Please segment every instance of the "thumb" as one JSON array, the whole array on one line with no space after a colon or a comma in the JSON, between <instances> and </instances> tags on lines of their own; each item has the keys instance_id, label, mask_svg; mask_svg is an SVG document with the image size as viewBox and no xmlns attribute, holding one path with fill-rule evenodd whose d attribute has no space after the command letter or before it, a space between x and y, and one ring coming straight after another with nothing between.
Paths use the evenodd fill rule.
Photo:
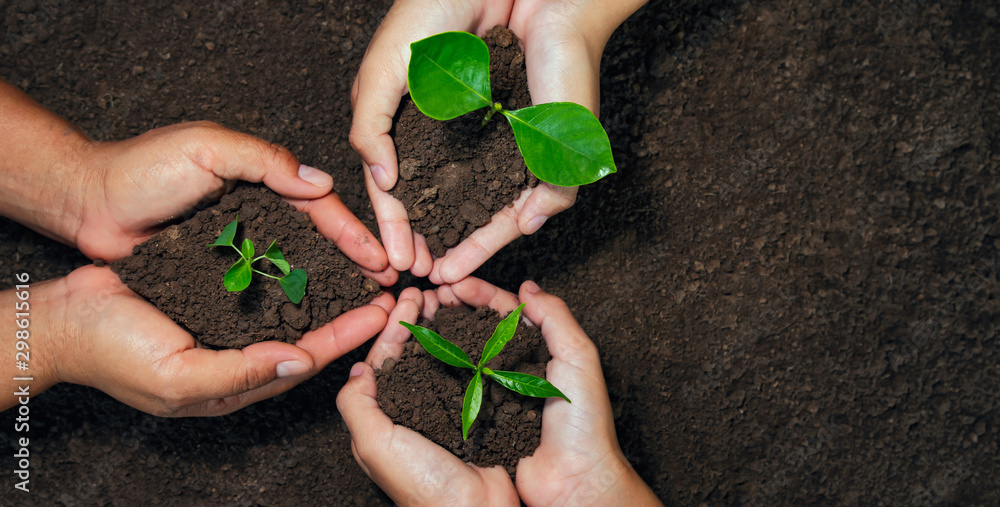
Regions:
<instances>
[{"instance_id":1,"label":"thumb","mask_svg":"<svg viewBox=\"0 0 1000 507\"><path fill-rule=\"evenodd\" d=\"M382 437L392 430L393 423L383 412L376 398L376 382L374 372L371 366L365 363L357 363L352 367L348 381L337 396L337 407L343 418L350 432L357 451L364 455L370 446L383 440Z\"/></svg>"},{"instance_id":2,"label":"thumb","mask_svg":"<svg viewBox=\"0 0 1000 507\"><path fill-rule=\"evenodd\" d=\"M404 93L406 84L405 75L400 75L391 69L400 67L399 63L380 65L367 59L363 63L355 80L352 91L352 103L354 110L349 138L350 144L359 154L369 169L378 188L385 192L391 190L396 184L398 172L397 157L394 143L389 134L394 116Z\"/></svg>"},{"instance_id":3,"label":"thumb","mask_svg":"<svg viewBox=\"0 0 1000 507\"><path fill-rule=\"evenodd\" d=\"M546 183L542 183L533 189L518 215L518 228L522 234L527 235L536 233L548 219L572 206L575 202L577 195L578 187L559 187Z\"/></svg>"},{"instance_id":4,"label":"thumb","mask_svg":"<svg viewBox=\"0 0 1000 507\"><path fill-rule=\"evenodd\" d=\"M319 170L299 163L295 156L285 147L245 134L219 127L211 129L210 138L202 137L202 144L208 146L209 159L197 161L204 167L210 168L216 176L226 180L243 180L253 182L262 182L277 193L290 198L311 199L324 196L332 191L333 183L331 175Z\"/></svg>"},{"instance_id":5,"label":"thumb","mask_svg":"<svg viewBox=\"0 0 1000 507\"><path fill-rule=\"evenodd\" d=\"M267 396L264 392L250 400L240 395L256 390L278 379L304 376L313 371L315 363L309 353L294 345L273 341L253 344L241 350L232 349L218 351L199 348L188 349L174 356L179 364L171 382L174 386L183 386L183 399L173 401L180 405L194 404L208 400L220 400L231 397L240 397L242 406ZM227 407L227 409L235 410L241 407Z\"/></svg>"}]
</instances>

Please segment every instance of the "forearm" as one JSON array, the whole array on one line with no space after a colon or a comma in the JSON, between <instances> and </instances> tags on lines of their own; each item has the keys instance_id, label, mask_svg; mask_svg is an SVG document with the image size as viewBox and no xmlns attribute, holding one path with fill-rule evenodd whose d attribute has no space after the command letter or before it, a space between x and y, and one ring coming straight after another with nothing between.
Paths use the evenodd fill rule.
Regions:
<instances>
[{"instance_id":1,"label":"forearm","mask_svg":"<svg viewBox=\"0 0 1000 507\"><path fill-rule=\"evenodd\" d=\"M55 240L74 245L82 207L82 194L79 190L86 182L86 158L93 145L92 141L68 122L46 109L19 90L0 79L0 154L0 214L25 225Z\"/></svg>"},{"instance_id":2,"label":"forearm","mask_svg":"<svg viewBox=\"0 0 1000 507\"><path fill-rule=\"evenodd\" d=\"M7 281L15 288L0 292L0 347L0 389L4 393L0 400L0 412L17 405L27 403L27 399L43 392L58 382L56 349L53 345L61 340L64 328L60 323L64 322L65 284L62 279L35 284L26 274L15 274L14 280Z\"/></svg>"}]
</instances>

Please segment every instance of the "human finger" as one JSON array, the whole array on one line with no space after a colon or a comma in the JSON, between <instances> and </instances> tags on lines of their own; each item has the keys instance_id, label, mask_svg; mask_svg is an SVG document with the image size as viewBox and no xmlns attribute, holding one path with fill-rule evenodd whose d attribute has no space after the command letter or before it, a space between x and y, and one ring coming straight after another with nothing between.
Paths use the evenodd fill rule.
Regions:
<instances>
[{"instance_id":1,"label":"human finger","mask_svg":"<svg viewBox=\"0 0 1000 507\"><path fill-rule=\"evenodd\" d=\"M415 256L413 236L407 212L402 203L394 197L378 188L374 181L370 170L367 164L363 164L366 187L374 209L385 249L390 265L395 269L401 272L410 270L414 262Z\"/></svg>"},{"instance_id":2,"label":"human finger","mask_svg":"<svg viewBox=\"0 0 1000 507\"><path fill-rule=\"evenodd\" d=\"M400 359L406 342L412 334L398 322L403 321L411 324L415 324L421 313L424 303L424 295L418 288L410 287L403 290L397 299L396 305L389 317L386 326L379 335L368 354L366 362L376 369L380 368L386 358Z\"/></svg>"},{"instance_id":3,"label":"human finger","mask_svg":"<svg viewBox=\"0 0 1000 507\"><path fill-rule=\"evenodd\" d=\"M541 183L531 192L518 215L518 227L521 233L525 235L534 234L551 217L569 208L575 203L578 187L562 187L551 185L547 183Z\"/></svg>"},{"instance_id":4,"label":"human finger","mask_svg":"<svg viewBox=\"0 0 1000 507\"><path fill-rule=\"evenodd\" d=\"M318 199L304 200L291 199L287 200L299 211L307 213L321 235L333 241L344 254L364 268L377 272L388 268L388 257L382 245L360 220L352 213L335 193L330 193Z\"/></svg>"},{"instance_id":5,"label":"human finger","mask_svg":"<svg viewBox=\"0 0 1000 507\"><path fill-rule=\"evenodd\" d=\"M450 285L451 290L457 298L469 306L476 307L488 306L498 312L506 314L517 308L519 301L516 295L495 286L483 280L473 277L467 277L460 282Z\"/></svg>"}]
</instances>

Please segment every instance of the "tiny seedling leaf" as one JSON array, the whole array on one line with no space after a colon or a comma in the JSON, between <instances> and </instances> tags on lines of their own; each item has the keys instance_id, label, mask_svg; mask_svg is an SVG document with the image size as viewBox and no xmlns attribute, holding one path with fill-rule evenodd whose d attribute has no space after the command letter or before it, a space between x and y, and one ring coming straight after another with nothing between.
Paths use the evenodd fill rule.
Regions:
<instances>
[{"instance_id":1,"label":"tiny seedling leaf","mask_svg":"<svg viewBox=\"0 0 1000 507\"><path fill-rule=\"evenodd\" d=\"M282 287L289 300L295 304L299 304L303 299L307 282L307 276L305 271L301 269L296 269L279 280Z\"/></svg>"},{"instance_id":2,"label":"tiny seedling leaf","mask_svg":"<svg viewBox=\"0 0 1000 507\"><path fill-rule=\"evenodd\" d=\"M449 120L480 108L493 106L489 76L489 65L490 57L488 48L483 40L468 32L444 32L410 44L411 56L406 77L411 98L421 112L430 117L439 120Z\"/></svg>"},{"instance_id":3,"label":"tiny seedling leaf","mask_svg":"<svg viewBox=\"0 0 1000 507\"><path fill-rule=\"evenodd\" d=\"M479 370L477 370L465 393L462 412L463 440L467 439L468 431L478 414L481 407L483 390L482 378Z\"/></svg>"},{"instance_id":4,"label":"tiny seedling leaf","mask_svg":"<svg viewBox=\"0 0 1000 507\"><path fill-rule=\"evenodd\" d=\"M608 137L598 119L586 108L578 104L565 102L555 102L533 106L515 111L502 111L512 126L517 144L529 170L541 180L559 186L575 186L592 183L616 171Z\"/></svg>"},{"instance_id":5,"label":"tiny seedling leaf","mask_svg":"<svg viewBox=\"0 0 1000 507\"><path fill-rule=\"evenodd\" d=\"M521 312L525 305L523 303L512 312L498 324L492 336L485 345L483 354L479 362L479 366L483 366L491 359L500 353L508 341L513 337L520 319Z\"/></svg>"},{"instance_id":6,"label":"tiny seedling leaf","mask_svg":"<svg viewBox=\"0 0 1000 507\"><path fill-rule=\"evenodd\" d=\"M224 284L228 292L236 292L241 291L247 288L251 282L252 276L252 270L248 261L241 258L236 263L231 266L224 276Z\"/></svg>"},{"instance_id":7,"label":"tiny seedling leaf","mask_svg":"<svg viewBox=\"0 0 1000 507\"><path fill-rule=\"evenodd\" d=\"M235 246L233 242L236 232L238 220L238 216L233 221L226 226L224 228L220 235L214 243L206 245L210 247L219 246Z\"/></svg>"},{"instance_id":8,"label":"tiny seedling leaf","mask_svg":"<svg viewBox=\"0 0 1000 507\"><path fill-rule=\"evenodd\" d=\"M403 326L412 333L423 348L440 360L452 366L474 369L477 369L468 356L461 348L432 331L423 327L400 321L399 324Z\"/></svg>"},{"instance_id":9,"label":"tiny seedling leaf","mask_svg":"<svg viewBox=\"0 0 1000 507\"><path fill-rule=\"evenodd\" d=\"M535 376L523 373L502 371L491 371L487 373L495 380L505 387L520 394L540 398L555 397L559 397L569 402L571 401L557 388L546 380Z\"/></svg>"},{"instance_id":10,"label":"tiny seedling leaf","mask_svg":"<svg viewBox=\"0 0 1000 507\"><path fill-rule=\"evenodd\" d=\"M266 251L264 257L271 261L284 275L288 275L290 272L290 265L284 257L282 252L276 245L276 241L273 241Z\"/></svg>"},{"instance_id":11,"label":"tiny seedling leaf","mask_svg":"<svg viewBox=\"0 0 1000 507\"><path fill-rule=\"evenodd\" d=\"M248 262L252 262L253 256L254 258L255 250L252 241L248 239L244 239L242 244L241 253L244 258L248 260Z\"/></svg>"}]
</instances>

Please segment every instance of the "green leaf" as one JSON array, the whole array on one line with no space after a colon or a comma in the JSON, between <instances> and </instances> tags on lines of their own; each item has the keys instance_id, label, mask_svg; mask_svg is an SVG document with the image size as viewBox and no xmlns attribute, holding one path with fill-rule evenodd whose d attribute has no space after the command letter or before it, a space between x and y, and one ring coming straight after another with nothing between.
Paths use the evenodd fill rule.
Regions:
<instances>
[{"instance_id":1,"label":"green leaf","mask_svg":"<svg viewBox=\"0 0 1000 507\"><path fill-rule=\"evenodd\" d=\"M235 246L233 242L236 232L238 220L238 214L236 218L224 228L220 235L214 243L207 245L208 247L221 246Z\"/></svg>"},{"instance_id":2,"label":"green leaf","mask_svg":"<svg viewBox=\"0 0 1000 507\"><path fill-rule=\"evenodd\" d=\"M248 239L244 239L242 245L241 253L243 257L249 261L253 259L255 251L252 241Z\"/></svg>"},{"instance_id":3,"label":"green leaf","mask_svg":"<svg viewBox=\"0 0 1000 507\"><path fill-rule=\"evenodd\" d=\"M403 326L413 334L422 347L435 357L449 365L466 368L475 369L476 367L468 356L461 348L432 331L423 327L410 324L400 320L399 324Z\"/></svg>"},{"instance_id":4,"label":"green leaf","mask_svg":"<svg viewBox=\"0 0 1000 507\"><path fill-rule=\"evenodd\" d=\"M290 272L290 265L286 260L280 250L276 245L276 241L273 241L266 251L264 257L271 261L284 275L288 275Z\"/></svg>"},{"instance_id":5,"label":"green leaf","mask_svg":"<svg viewBox=\"0 0 1000 507\"><path fill-rule=\"evenodd\" d=\"M468 431L480 411L482 401L483 387L481 375L479 370L477 370L474 377L470 383L465 394L462 412L463 440L467 439Z\"/></svg>"},{"instance_id":6,"label":"green leaf","mask_svg":"<svg viewBox=\"0 0 1000 507\"><path fill-rule=\"evenodd\" d=\"M480 108L493 106L489 77L489 51L482 39L468 32L444 32L410 44L411 56L407 74L407 81L411 97L419 110L429 117L439 120L449 120Z\"/></svg>"},{"instance_id":7,"label":"green leaf","mask_svg":"<svg viewBox=\"0 0 1000 507\"><path fill-rule=\"evenodd\" d=\"M575 103L556 102L533 106L515 111L502 111L512 126L517 144L528 168L540 180L559 186L575 186L592 183L616 171L608 137L599 121L587 108Z\"/></svg>"},{"instance_id":8,"label":"green leaf","mask_svg":"<svg viewBox=\"0 0 1000 507\"><path fill-rule=\"evenodd\" d=\"M229 269L224 276L224 284L228 292L236 292L244 290L250 285L252 277L252 270L248 262L244 259L240 259L233 265Z\"/></svg>"},{"instance_id":9,"label":"green leaf","mask_svg":"<svg viewBox=\"0 0 1000 507\"><path fill-rule=\"evenodd\" d=\"M479 366L483 366L491 359L500 353L506 344L513 336L516 330L520 317L521 312L525 305L523 303L512 312L498 324L493 334L485 345L483 354L479 362Z\"/></svg>"},{"instance_id":10,"label":"green leaf","mask_svg":"<svg viewBox=\"0 0 1000 507\"><path fill-rule=\"evenodd\" d=\"M520 394L540 398L555 397L559 397L569 402L570 400L558 389L547 380L528 374L515 372L497 371L488 371L487 373L495 380L505 387Z\"/></svg>"},{"instance_id":11,"label":"green leaf","mask_svg":"<svg viewBox=\"0 0 1000 507\"><path fill-rule=\"evenodd\" d=\"M296 269L285 276L279 279L281 285L289 300L295 304L299 304L303 298L305 293L305 289L307 282L307 276L305 271L301 269Z\"/></svg>"}]
</instances>

